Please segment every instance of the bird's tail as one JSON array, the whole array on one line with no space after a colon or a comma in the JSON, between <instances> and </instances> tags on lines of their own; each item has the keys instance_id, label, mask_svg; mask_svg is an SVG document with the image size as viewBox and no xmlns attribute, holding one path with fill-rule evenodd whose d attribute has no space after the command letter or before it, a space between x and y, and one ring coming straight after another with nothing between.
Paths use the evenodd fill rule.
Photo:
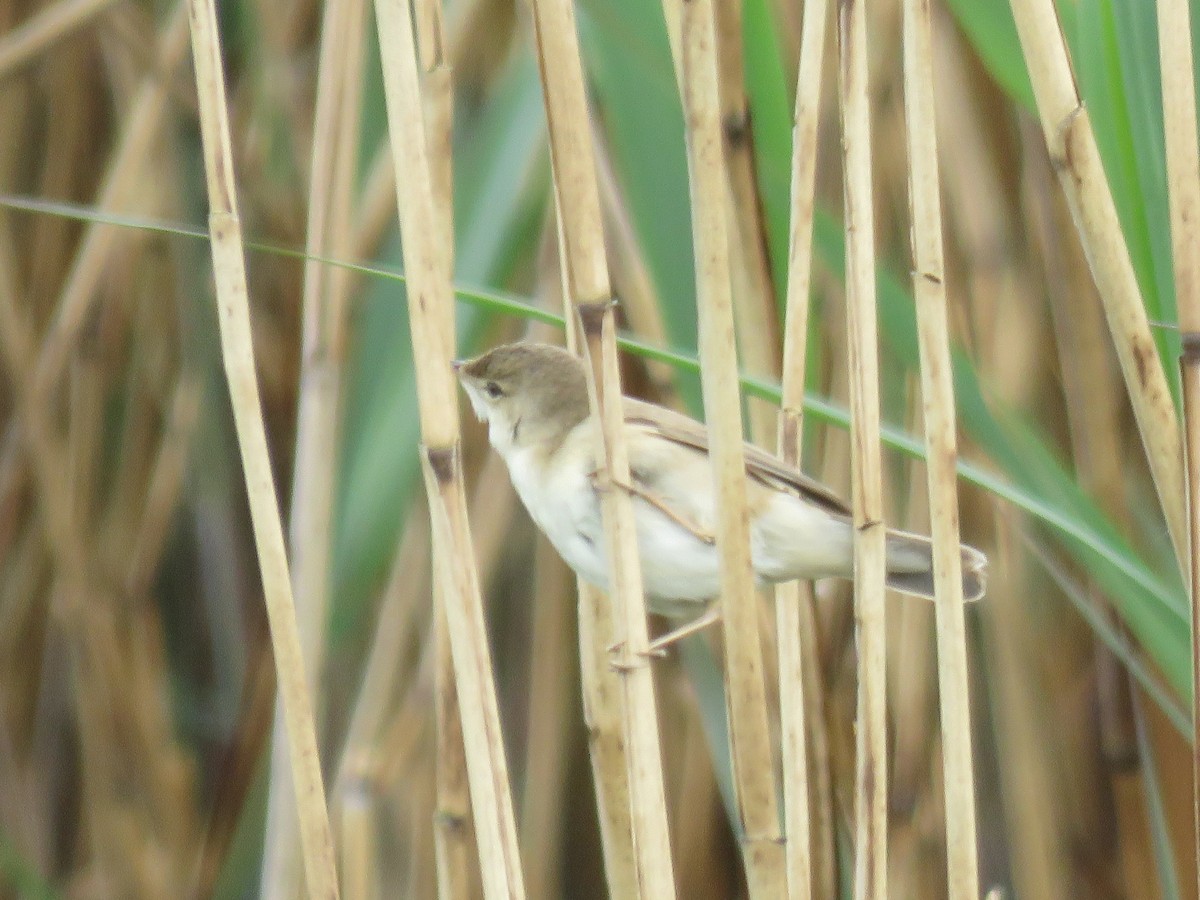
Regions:
<instances>
[{"instance_id":1,"label":"bird's tail","mask_svg":"<svg viewBox=\"0 0 1200 900\"><path fill-rule=\"evenodd\" d=\"M934 583L932 567L932 546L929 537L899 531L888 531L886 554L887 564L887 586L899 592L932 600L934 596ZM982 597L986 589L987 559L983 553L967 545L961 545L963 595L965 600L974 601Z\"/></svg>"}]
</instances>

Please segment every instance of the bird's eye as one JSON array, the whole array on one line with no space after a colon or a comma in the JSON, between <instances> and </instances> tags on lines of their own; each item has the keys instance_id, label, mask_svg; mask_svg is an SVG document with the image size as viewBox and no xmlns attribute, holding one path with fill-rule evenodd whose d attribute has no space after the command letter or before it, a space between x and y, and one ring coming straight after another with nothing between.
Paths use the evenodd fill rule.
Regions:
<instances>
[{"instance_id":1,"label":"bird's eye","mask_svg":"<svg viewBox=\"0 0 1200 900\"><path fill-rule=\"evenodd\" d=\"M496 381L488 381L484 386L484 392L489 398L494 400L500 398L504 393Z\"/></svg>"}]
</instances>

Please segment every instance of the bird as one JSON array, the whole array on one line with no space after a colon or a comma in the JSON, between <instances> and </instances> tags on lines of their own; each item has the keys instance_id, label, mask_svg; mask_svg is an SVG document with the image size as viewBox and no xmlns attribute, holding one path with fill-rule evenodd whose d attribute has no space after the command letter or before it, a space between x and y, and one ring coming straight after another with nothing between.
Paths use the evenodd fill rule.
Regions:
<instances>
[{"instance_id":1,"label":"bird","mask_svg":"<svg viewBox=\"0 0 1200 900\"><path fill-rule=\"evenodd\" d=\"M602 589L607 587L608 571L600 497L607 483L596 456L598 425L590 410L586 371L582 359L555 345L520 341L498 346L476 357L451 364L477 417L487 424L489 442L506 464L514 489L533 520L577 576ZM676 619L698 617L715 608L720 588L720 559L715 540L717 507L704 426L683 414L643 401L622 397L631 483L624 486L631 494L644 589L650 611ZM762 449L747 443L745 449L751 563L757 584L768 585L796 579L853 578L853 514L836 493ZM932 543L927 536L889 529L886 538L886 584L899 593L933 599ZM978 549L961 545L963 599L975 601L985 592L987 559Z\"/></svg>"}]
</instances>

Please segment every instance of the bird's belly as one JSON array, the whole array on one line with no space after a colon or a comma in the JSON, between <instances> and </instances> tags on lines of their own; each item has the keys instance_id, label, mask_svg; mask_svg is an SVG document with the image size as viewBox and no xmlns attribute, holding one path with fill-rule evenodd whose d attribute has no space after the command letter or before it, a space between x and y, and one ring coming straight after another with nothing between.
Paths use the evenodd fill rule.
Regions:
<instances>
[{"instance_id":1,"label":"bird's belly","mask_svg":"<svg viewBox=\"0 0 1200 900\"><path fill-rule=\"evenodd\" d=\"M639 552L644 586L655 610L669 615L686 614L688 605L700 604L719 596L720 564L716 546L700 539L683 527L670 520L640 500L634 503L639 536ZM672 608L681 603L684 608L675 613Z\"/></svg>"},{"instance_id":2,"label":"bird's belly","mask_svg":"<svg viewBox=\"0 0 1200 900\"><path fill-rule=\"evenodd\" d=\"M526 459L515 453L508 461L513 483L532 518L562 557L581 578L605 590L608 586L608 565L599 496L584 471L537 472ZM695 615L696 608L719 595L719 557L715 545L705 542L640 497L632 497L644 589L653 611L676 616Z\"/></svg>"},{"instance_id":3,"label":"bird's belly","mask_svg":"<svg viewBox=\"0 0 1200 900\"><path fill-rule=\"evenodd\" d=\"M715 547L702 541L673 522L663 522L660 513L645 507L643 501L635 500L634 509L643 585L653 611L671 615L688 615L689 608L715 597L719 590L719 562ZM603 589L608 587L608 562L599 501L594 494L592 502L585 504L561 503L558 512L541 517L539 524L569 566L585 580Z\"/></svg>"}]
</instances>

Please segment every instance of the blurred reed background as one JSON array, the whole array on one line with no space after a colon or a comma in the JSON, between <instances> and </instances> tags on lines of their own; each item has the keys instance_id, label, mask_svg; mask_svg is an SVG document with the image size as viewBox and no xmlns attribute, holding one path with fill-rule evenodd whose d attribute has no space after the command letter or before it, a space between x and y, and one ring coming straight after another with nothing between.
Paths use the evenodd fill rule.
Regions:
<instances>
[{"instance_id":1,"label":"blurred reed background","mask_svg":"<svg viewBox=\"0 0 1200 900\"><path fill-rule=\"evenodd\" d=\"M299 897L303 881L260 577L221 358L205 224L208 207L185 5L111 0L16 1L0 7L0 897ZM950 0L931 9L946 271L959 433L962 536L992 558L988 597L966 613L980 885L1019 898L1195 897L1191 775L1191 668L1188 600L1094 283L1043 135L1011 10L1000 0ZM481 891L444 626L434 616L429 509L422 489L416 387L375 16L364 0L244 2L218 10L263 413L285 526L343 895L465 898ZM505 0L448 0L441 22L423 5L416 21L432 142L454 112L450 145L430 153L435 200L452 183L458 355L524 335L561 342L562 286L544 110L530 9ZM606 896L606 872L583 707L574 579L530 525L479 425L464 420L463 461L526 894L532 898ZM663 8L640 0L581 0L576 11L611 280L623 329L640 343L622 357L625 389L701 415L695 282L682 105ZM730 185L730 246L750 435L773 446L788 275L793 106L805 5L797 0L718 4L722 120ZM1057 8L1154 336L1159 365L1178 406L1179 354L1155 7L1130 0L1063 0ZM900 2L867 3L880 354L886 521L916 530L928 528L916 322L912 292ZM653 665L677 896L723 898L744 895L717 642L706 636ZM887 600L888 897L948 897L933 606L896 597ZM816 38L825 49L817 116L804 468L849 496L847 339L835 10ZM806 669L811 810L815 897L850 896L854 859L856 661L853 606L847 585L818 585ZM760 606L772 734L779 726L773 609Z\"/></svg>"}]
</instances>

